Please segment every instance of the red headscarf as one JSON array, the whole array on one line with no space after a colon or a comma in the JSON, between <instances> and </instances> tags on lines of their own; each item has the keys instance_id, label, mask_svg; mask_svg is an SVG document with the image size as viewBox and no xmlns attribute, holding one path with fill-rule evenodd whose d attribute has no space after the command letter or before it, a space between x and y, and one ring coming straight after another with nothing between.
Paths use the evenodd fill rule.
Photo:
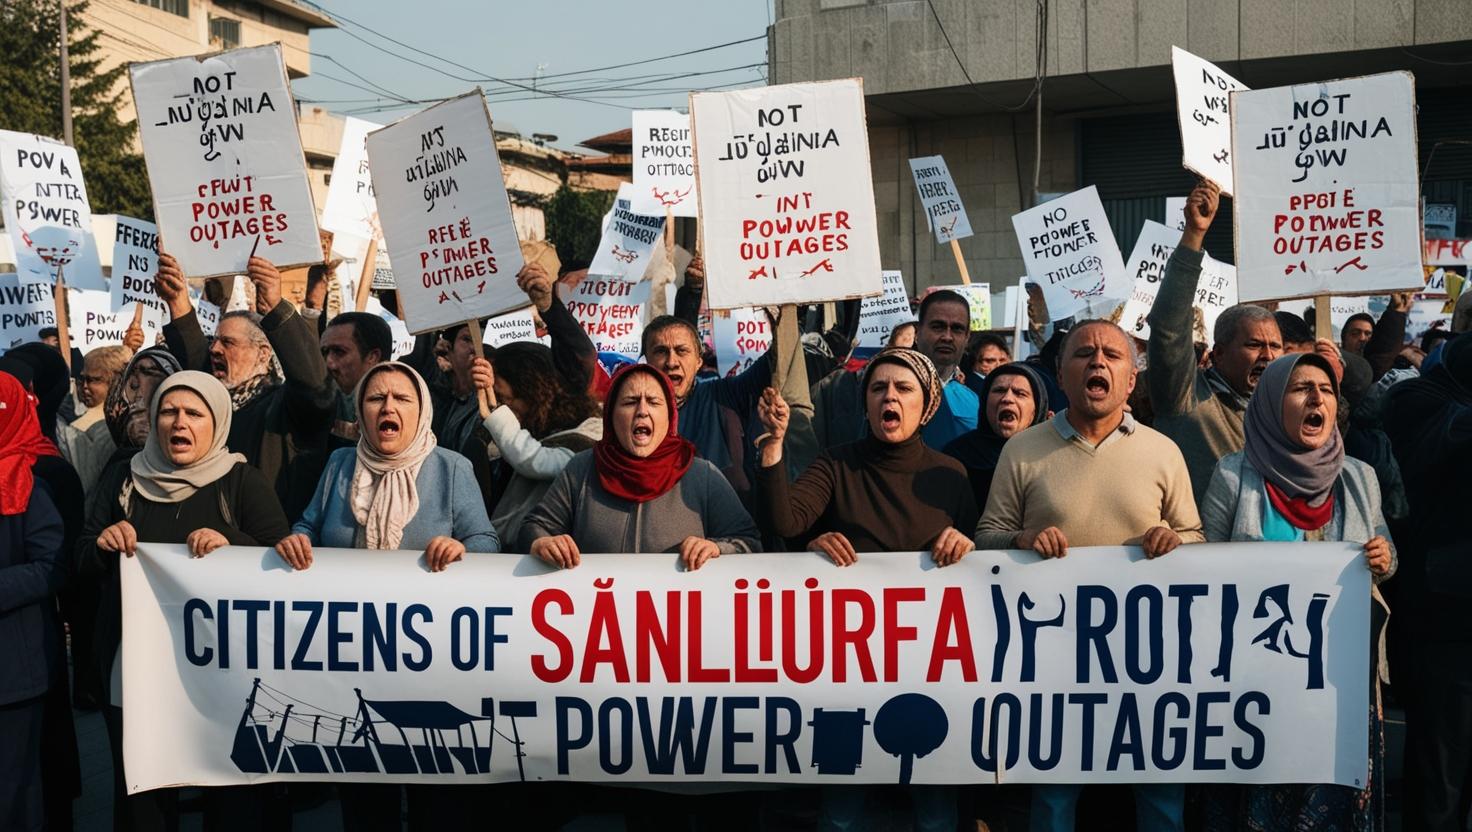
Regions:
<instances>
[{"instance_id":1,"label":"red headscarf","mask_svg":"<svg viewBox=\"0 0 1472 832\"><path fill-rule=\"evenodd\" d=\"M34 483L32 469L37 457L45 455L60 456L56 446L42 434L37 409L37 399L12 375L0 371L0 515L8 516L23 514L28 507Z\"/></svg>"},{"instance_id":2,"label":"red headscarf","mask_svg":"<svg viewBox=\"0 0 1472 832\"><path fill-rule=\"evenodd\" d=\"M603 437L593 446L595 469L603 489L616 497L638 503L648 502L668 492L689 469L697 450L691 442L679 436L677 429L678 412L675 403L675 392L671 382L663 372L644 364L626 365L612 378L605 403ZM617 405L622 385L637 373L644 373L658 380L664 391L669 420L668 431L662 442L649 456L641 458L630 453L619 443L613 425L613 412Z\"/></svg>"}]
</instances>

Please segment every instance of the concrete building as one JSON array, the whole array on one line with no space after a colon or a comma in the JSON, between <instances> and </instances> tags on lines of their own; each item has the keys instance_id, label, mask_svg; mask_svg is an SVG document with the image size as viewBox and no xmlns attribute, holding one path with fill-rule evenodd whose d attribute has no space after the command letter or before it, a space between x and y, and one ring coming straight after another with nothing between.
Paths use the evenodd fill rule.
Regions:
<instances>
[{"instance_id":1,"label":"concrete building","mask_svg":"<svg viewBox=\"0 0 1472 832\"><path fill-rule=\"evenodd\" d=\"M1464 104L1472 85L1465 66L1472 51L1472 19L1463 0L776 0L776 21L768 31L771 84L861 76L864 80L881 249L886 267L902 269L912 290L958 281L953 255L928 232L907 159L936 154L946 157L976 234L960 243L973 279L998 287L1014 283L1024 270L1009 217L1033 203L1034 164L1038 164L1038 191L1047 194L1096 184L1126 255L1145 219L1163 220L1165 197L1186 195L1195 178L1182 169L1169 50L1174 44L1214 62L1252 88L1261 88L1404 69L1416 74L1423 189L1428 202L1458 206L1457 237L1472 237L1472 147L1454 141L1472 139L1472 113ZM1033 99L1040 9L1046 9L1046 72L1039 143ZM1213 256L1233 260L1229 203L1206 242Z\"/></svg>"}]
</instances>

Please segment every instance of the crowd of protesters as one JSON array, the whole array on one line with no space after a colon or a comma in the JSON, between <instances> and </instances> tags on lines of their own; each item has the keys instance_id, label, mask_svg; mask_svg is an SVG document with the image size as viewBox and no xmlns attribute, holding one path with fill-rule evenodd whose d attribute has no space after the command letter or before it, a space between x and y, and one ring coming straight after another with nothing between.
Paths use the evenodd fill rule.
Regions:
<instances>
[{"instance_id":1,"label":"crowd of protesters","mask_svg":"<svg viewBox=\"0 0 1472 832\"><path fill-rule=\"evenodd\" d=\"M367 313L321 314L326 267L317 267L304 309L283 298L276 266L251 257L254 310L227 313L207 338L176 261L161 255L155 289L171 314L160 345L144 347L141 331L84 357L75 380L53 346L28 344L0 355L0 804L4 829L67 828L78 779L71 705L101 709L113 753L117 829L178 829L180 789L125 792L119 564L144 542L182 544L197 558L229 545L271 548L290 569L311 569L316 547L422 552L419 567L437 573L479 553L526 552L554 568L577 569L584 553L677 553L685 570L753 551L817 551L841 568L872 552L925 551L943 567L978 549L1021 549L1060 559L1074 547L1136 545L1151 559L1202 541L1350 541L1362 546L1375 601L1368 785L1115 788L1141 829L1380 830L1386 818L1381 680L1388 678L1408 720L1402 810L1406 830L1463 830L1472 794L1472 615L1464 475L1472 458L1472 338L1452 332L1405 347L1409 296L1395 296L1382 316L1354 315L1335 344L1290 311L1238 304L1219 315L1209 350L1197 341L1192 304L1219 192L1205 182L1187 200L1184 234L1163 275L1145 344L1106 319L1056 323L1033 359L1012 361L1017 346L994 334L972 335L966 298L934 290L870 361L851 360L859 304L844 304L837 325L801 336L796 360L774 350L737 376L709 377L698 322L705 267L693 260L671 312L645 325L642 362L604 373L590 339L553 292L554 276L531 264L517 277L553 343L511 343L482 356L467 325L424 336L398 361L384 319ZM404 804L412 828L471 818L474 807L437 789L341 785L345 829L400 829ZM960 787L910 786L889 795L911 803L915 829L1006 828L999 801ZM763 792L711 799L714 813L661 794L628 811L632 828L744 828L762 818ZM206 829L267 829L272 786L203 789ZM1022 815L1033 830L1079 829L1079 786L1046 785L1023 796ZM854 786L820 789L807 817L822 830L862 829L872 790ZM567 790L519 824L552 828L579 810L587 793Z\"/></svg>"}]
</instances>

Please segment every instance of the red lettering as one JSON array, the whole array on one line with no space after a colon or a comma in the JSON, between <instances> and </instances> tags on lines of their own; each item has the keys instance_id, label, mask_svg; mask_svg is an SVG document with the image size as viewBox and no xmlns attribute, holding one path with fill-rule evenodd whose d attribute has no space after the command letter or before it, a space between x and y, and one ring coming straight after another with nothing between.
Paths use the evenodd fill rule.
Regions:
<instances>
[{"instance_id":1,"label":"red lettering","mask_svg":"<svg viewBox=\"0 0 1472 832\"><path fill-rule=\"evenodd\" d=\"M659 659L666 682L678 683L681 679L679 651L680 633L680 592L672 591L666 593L665 624L661 624L651 592L641 590L637 595L636 618L636 677L638 682L646 683L651 681L650 670L651 646Z\"/></svg>"},{"instance_id":2,"label":"red lettering","mask_svg":"<svg viewBox=\"0 0 1472 832\"><path fill-rule=\"evenodd\" d=\"M963 595L960 587L946 587L943 592L926 680L930 683L940 682L945 661L960 661L963 681L970 683L977 682L977 671ZM955 644L950 643L954 632Z\"/></svg>"},{"instance_id":3,"label":"red lettering","mask_svg":"<svg viewBox=\"0 0 1472 832\"><path fill-rule=\"evenodd\" d=\"M905 602L916 602L923 601L925 597L925 589L920 587L908 587L902 588L886 587L883 592L884 612L885 616L884 627L883 659L884 665L884 682L898 682L898 650L900 641L913 641L917 639L917 629L912 626L898 626L898 604Z\"/></svg>"},{"instance_id":4,"label":"red lettering","mask_svg":"<svg viewBox=\"0 0 1472 832\"><path fill-rule=\"evenodd\" d=\"M847 645L853 645L861 679L866 682L876 682L877 678L867 640L873 635L875 613L872 598L867 591L855 589L839 589L832 592L833 643L832 652L834 660L833 681L839 683L847 681ZM856 628L850 629L847 625L847 608L850 603L858 603L861 613L860 620Z\"/></svg>"},{"instance_id":5,"label":"red lettering","mask_svg":"<svg viewBox=\"0 0 1472 832\"><path fill-rule=\"evenodd\" d=\"M730 680L730 671L722 668L703 668L702 663L702 642L701 591L692 591L689 600L688 635L688 679L690 683L715 682L724 683Z\"/></svg>"},{"instance_id":6,"label":"red lettering","mask_svg":"<svg viewBox=\"0 0 1472 832\"><path fill-rule=\"evenodd\" d=\"M569 595L561 589L548 589L540 592L534 597L532 608L532 623L537 633L553 645L558 655L558 665L550 666L541 654L533 655L531 659L532 671L539 680L548 683L558 683L567 678L571 671L573 660L571 643L564 635L547 621L547 606L556 604L562 615L573 613L573 604Z\"/></svg>"},{"instance_id":7,"label":"red lettering","mask_svg":"<svg viewBox=\"0 0 1472 832\"><path fill-rule=\"evenodd\" d=\"M596 595L587 637L585 643L580 681L584 684L594 682L598 665L607 664L612 667L615 680L620 683L628 683L629 676L613 594L607 591L600 591ZM608 646L603 646L605 632L607 636Z\"/></svg>"}]
</instances>

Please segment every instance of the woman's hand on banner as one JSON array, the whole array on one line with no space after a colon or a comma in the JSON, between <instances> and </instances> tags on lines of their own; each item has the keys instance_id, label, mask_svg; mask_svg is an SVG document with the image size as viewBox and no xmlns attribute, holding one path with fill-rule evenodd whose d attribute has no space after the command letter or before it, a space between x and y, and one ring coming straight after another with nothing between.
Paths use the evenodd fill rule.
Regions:
<instances>
[{"instance_id":1,"label":"woman's hand on banner","mask_svg":"<svg viewBox=\"0 0 1472 832\"><path fill-rule=\"evenodd\" d=\"M1148 530L1142 538L1142 547L1147 558L1155 558L1169 553L1181 545L1182 541L1178 534L1173 530L1164 526L1157 526Z\"/></svg>"},{"instance_id":2,"label":"woman's hand on banner","mask_svg":"<svg viewBox=\"0 0 1472 832\"><path fill-rule=\"evenodd\" d=\"M952 527L947 527L937 537L931 548L933 559L936 564L942 567L958 563L963 557L974 549L973 540Z\"/></svg>"},{"instance_id":3,"label":"woman's hand on banner","mask_svg":"<svg viewBox=\"0 0 1472 832\"><path fill-rule=\"evenodd\" d=\"M1385 575L1389 572L1392 562L1390 544L1384 536L1376 536L1364 544L1364 552L1369 569L1375 576L1380 577Z\"/></svg>"},{"instance_id":4,"label":"woman's hand on banner","mask_svg":"<svg viewBox=\"0 0 1472 832\"><path fill-rule=\"evenodd\" d=\"M312 566L312 545L309 537L305 534L298 533L289 535L277 543L275 549L279 556L294 570L304 570Z\"/></svg>"},{"instance_id":5,"label":"woman's hand on banner","mask_svg":"<svg viewBox=\"0 0 1472 832\"><path fill-rule=\"evenodd\" d=\"M571 536L566 534L539 538L532 543L531 554L550 564L564 569L573 568L580 564L580 554L577 544Z\"/></svg>"},{"instance_id":6,"label":"woman's hand on banner","mask_svg":"<svg viewBox=\"0 0 1472 832\"><path fill-rule=\"evenodd\" d=\"M821 535L809 543L807 548L812 551L824 554L837 566L849 566L857 561L857 553L849 540L842 534L838 532L829 532Z\"/></svg>"},{"instance_id":7,"label":"woman's hand on banner","mask_svg":"<svg viewBox=\"0 0 1472 832\"><path fill-rule=\"evenodd\" d=\"M96 544L99 550L118 553L131 557L135 554L138 541L136 531L129 521L124 520L107 527L98 535Z\"/></svg>"},{"instance_id":8,"label":"woman's hand on banner","mask_svg":"<svg viewBox=\"0 0 1472 832\"><path fill-rule=\"evenodd\" d=\"M695 536L688 536L681 544L680 551L681 559L688 572L697 570L708 561L720 557L720 551L718 545L710 540Z\"/></svg>"},{"instance_id":9,"label":"woman's hand on banner","mask_svg":"<svg viewBox=\"0 0 1472 832\"><path fill-rule=\"evenodd\" d=\"M193 557L199 558L221 547L228 545L228 541L222 533L210 528L200 528L189 534L186 540L186 546Z\"/></svg>"},{"instance_id":10,"label":"woman's hand on banner","mask_svg":"<svg viewBox=\"0 0 1472 832\"><path fill-rule=\"evenodd\" d=\"M466 551L463 543L451 537L441 535L433 538L427 544L424 554L430 572L442 572L451 563L461 560Z\"/></svg>"}]
</instances>

